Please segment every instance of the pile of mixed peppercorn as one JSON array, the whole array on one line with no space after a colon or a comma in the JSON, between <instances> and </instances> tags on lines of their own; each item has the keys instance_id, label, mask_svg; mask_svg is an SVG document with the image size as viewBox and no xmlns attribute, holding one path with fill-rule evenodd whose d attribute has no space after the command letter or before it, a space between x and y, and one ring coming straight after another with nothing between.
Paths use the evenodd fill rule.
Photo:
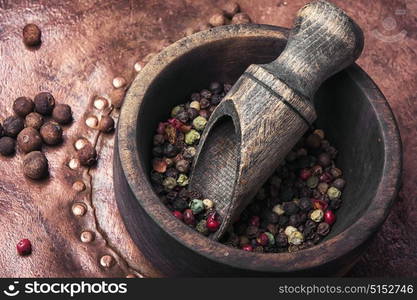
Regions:
<instances>
[{"instance_id":1,"label":"pile of mixed peppercorn","mask_svg":"<svg viewBox=\"0 0 417 300\"><path fill-rule=\"evenodd\" d=\"M222 240L225 244L248 251L265 252L292 252L310 247L316 244L327 235L336 219L334 211L340 208L342 191L345 185L341 170L335 166L334 160L338 151L328 143L322 130L317 129L306 134L291 151L282 164L259 191L253 202L241 215L239 220L229 230ZM189 101L172 109L170 119L159 124L153 140L153 156L151 178L154 188L161 200L172 212L175 217L206 236L218 230L221 220L216 212L214 203L209 199L205 199L199 191L191 191L187 189L191 167L201 135L212 112L230 89L232 85L213 82L208 89L192 94Z\"/></svg>"}]
</instances>

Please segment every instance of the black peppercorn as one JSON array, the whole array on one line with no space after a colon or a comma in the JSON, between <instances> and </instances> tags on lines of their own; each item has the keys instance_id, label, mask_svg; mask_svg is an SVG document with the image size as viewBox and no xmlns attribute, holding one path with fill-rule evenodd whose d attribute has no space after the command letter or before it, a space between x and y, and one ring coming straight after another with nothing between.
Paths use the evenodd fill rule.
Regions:
<instances>
[{"instance_id":1,"label":"black peppercorn","mask_svg":"<svg viewBox=\"0 0 417 300\"><path fill-rule=\"evenodd\" d=\"M217 94L221 93L223 90L223 88L221 84L217 82L212 82L209 87L209 89L212 93Z\"/></svg>"},{"instance_id":2,"label":"black peppercorn","mask_svg":"<svg viewBox=\"0 0 417 300\"><path fill-rule=\"evenodd\" d=\"M171 177L177 179L179 175L179 171L175 168L168 168L165 173L166 178L167 177Z\"/></svg>"},{"instance_id":3,"label":"black peppercorn","mask_svg":"<svg viewBox=\"0 0 417 300\"><path fill-rule=\"evenodd\" d=\"M98 128L101 132L108 133L114 130L115 123L112 117L111 117L107 115L101 118L98 125Z\"/></svg>"},{"instance_id":4,"label":"black peppercorn","mask_svg":"<svg viewBox=\"0 0 417 300\"><path fill-rule=\"evenodd\" d=\"M266 221L269 223L274 224L278 223L279 219L279 216L274 212L269 212L267 215Z\"/></svg>"},{"instance_id":5,"label":"black peppercorn","mask_svg":"<svg viewBox=\"0 0 417 300\"><path fill-rule=\"evenodd\" d=\"M157 184L162 184L163 178L164 180L164 175L158 172L154 171L152 171L151 174L151 181Z\"/></svg>"},{"instance_id":6,"label":"black peppercorn","mask_svg":"<svg viewBox=\"0 0 417 300\"><path fill-rule=\"evenodd\" d=\"M31 127L29 127L24 129L18 134L17 138L17 142L19 149L25 153L28 153L36 150L40 150L42 146L42 139L38 131Z\"/></svg>"},{"instance_id":7,"label":"black peppercorn","mask_svg":"<svg viewBox=\"0 0 417 300\"><path fill-rule=\"evenodd\" d=\"M210 90L204 89L200 92L201 97L208 99L210 99L212 96L212 92L208 91Z\"/></svg>"},{"instance_id":8,"label":"black peppercorn","mask_svg":"<svg viewBox=\"0 0 417 300\"><path fill-rule=\"evenodd\" d=\"M155 146L162 145L165 141L165 139L163 135L161 134L156 134L153 139L153 143Z\"/></svg>"},{"instance_id":9,"label":"black peppercorn","mask_svg":"<svg viewBox=\"0 0 417 300\"><path fill-rule=\"evenodd\" d=\"M44 142L48 145L56 145L62 142L62 129L58 123L50 121L41 126L40 130L40 134Z\"/></svg>"},{"instance_id":10,"label":"black peppercorn","mask_svg":"<svg viewBox=\"0 0 417 300\"><path fill-rule=\"evenodd\" d=\"M24 123L25 127L31 127L38 130L40 129L44 122L43 116L38 113L34 112L30 112L25 118L25 119Z\"/></svg>"},{"instance_id":11,"label":"black peppercorn","mask_svg":"<svg viewBox=\"0 0 417 300\"><path fill-rule=\"evenodd\" d=\"M177 147L171 144L167 143L163 148L163 152L165 156L171 158L176 156L180 151Z\"/></svg>"},{"instance_id":12,"label":"black peppercorn","mask_svg":"<svg viewBox=\"0 0 417 300\"><path fill-rule=\"evenodd\" d=\"M176 166L176 168L179 172L183 173L187 173L189 169L190 165L190 163L186 160L182 159L182 160L177 161Z\"/></svg>"},{"instance_id":13,"label":"black peppercorn","mask_svg":"<svg viewBox=\"0 0 417 300\"><path fill-rule=\"evenodd\" d=\"M55 121L62 125L70 123L72 120L72 111L70 106L66 104L59 104L55 106L52 111L52 116Z\"/></svg>"},{"instance_id":14,"label":"black peppercorn","mask_svg":"<svg viewBox=\"0 0 417 300\"><path fill-rule=\"evenodd\" d=\"M177 198L173 203L173 209L182 212L186 209L188 208L188 202L183 199L179 198Z\"/></svg>"},{"instance_id":15,"label":"black peppercorn","mask_svg":"<svg viewBox=\"0 0 417 300\"><path fill-rule=\"evenodd\" d=\"M289 215L293 215L299 212L299 208L296 203L295 203L291 201L289 202L284 202L282 205L286 215L291 216Z\"/></svg>"},{"instance_id":16,"label":"black peppercorn","mask_svg":"<svg viewBox=\"0 0 417 300\"><path fill-rule=\"evenodd\" d=\"M344 179L342 178L339 178L335 179L331 185L336 188L340 190L343 190L345 186L346 183Z\"/></svg>"},{"instance_id":17,"label":"black peppercorn","mask_svg":"<svg viewBox=\"0 0 417 300\"><path fill-rule=\"evenodd\" d=\"M163 147L161 146L157 146L153 148L152 151L153 156L158 157L159 157L163 156L164 150L163 152Z\"/></svg>"},{"instance_id":18,"label":"black peppercorn","mask_svg":"<svg viewBox=\"0 0 417 300\"><path fill-rule=\"evenodd\" d=\"M29 98L25 97L20 97L16 99L13 104L13 109L16 114L17 115L23 118L34 110L34 105L33 101Z\"/></svg>"},{"instance_id":19,"label":"black peppercorn","mask_svg":"<svg viewBox=\"0 0 417 300\"><path fill-rule=\"evenodd\" d=\"M285 215L281 215L279 218L278 224L282 227L282 226L286 226L288 224L289 220L289 218Z\"/></svg>"},{"instance_id":20,"label":"black peppercorn","mask_svg":"<svg viewBox=\"0 0 417 300\"><path fill-rule=\"evenodd\" d=\"M190 107L190 108L187 109L188 118L191 120L195 119L198 115L199 117L199 113L198 110L195 109Z\"/></svg>"},{"instance_id":21,"label":"black peppercorn","mask_svg":"<svg viewBox=\"0 0 417 300\"><path fill-rule=\"evenodd\" d=\"M300 206L301 211L305 212L309 212L312 208L311 200L309 198L303 197L305 198L301 198L299 204L299 208Z\"/></svg>"},{"instance_id":22,"label":"black peppercorn","mask_svg":"<svg viewBox=\"0 0 417 300\"><path fill-rule=\"evenodd\" d=\"M259 228L257 226L253 226L251 225L247 227L246 231L246 235L249 239L253 239L257 237L259 233Z\"/></svg>"},{"instance_id":23,"label":"black peppercorn","mask_svg":"<svg viewBox=\"0 0 417 300\"><path fill-rule=\"evenodd\" d=\"M31 47L38 46L41 42L41 31L37 25L33 24L28 24L24 26L23 31L23 41L26 46Z\"/></svg>"},{"instance_id":24,"label":"black peppercorn","mask_svg":"<svg viewBox=\"0 0 417 300\"><path fill-rule=\"evenodd\" d=\"M36 95L34 99L35 107L35 111L43 115L50 115L55 105L55 100L53 96L48 92L42 92L37 95Z\"/></svg>"},{"instance_id":25,"label":"black peppercorn","mask_svg":"<svg viewBox=\"0 0 417 300\"><path fill-rule=\"evenodd\" d=\"M335 199L331 199L330 202L330 208L333 210L335 210L339 209L342 203L342 199L341 198L337 198Z\"/></svg>"},{"instance_id":26,"label":"black peppercorn","mask_svg":"<svg viewBox=\"0 0 417 300\"><path fill-rule=\"evenodd\" d=\"M279 232L277 235L276 233L275 240L278 247L286 247L288 244L288 239L285 233L283 232Z\"/></svg>"},{"instance_id":27,"label":"black peppercorn","mask_svg":"<svg viewBox=\"0 0 417 300\"><path fill-rule=\"evenodd\" d=\"M173 190L169 192L168 192L166 196L166 198L169 202L173 202L178 196L178 192Z\"/></svg>"},{"instance_id":28,"label":"black peppercorn","mask_svg":"<svg viewBox=\"0 0 417 300\"><path fill-rule=\"evenodd\" d=\"M9 156L15 153L15 140L10 137L5 136L0 138L0 154L4 156Z\"/></svg>"},{"instance_id":29,"label":"black peppercorn","mask_svg":"<svg viewBox=\"0 0 417 300\"><path fill-rule=\"evenodd\" d=\"M218 105L221 101L223 97L219 95L216 94L212 96L211 100L211 104L215 106L216 105Z\"/></svg>"},{"instance_id":30,"label":"black peppercorn","mask_svg":"<svg viewBox=\"0 0 417 300\"><path fill-rule=\"evenodd\" d=\"M190 98L192 102L193 101L199 101L200 99L200 93L193 93Z\"/></svg>"},{"instance_id":31,"label":"black peppercorn","mask_svg":"<svg viewBox=\"0 0 417 300\"><path fill-rule=\"evenodd\" d=\"M6 118L3 123L3 125L4 135L7 136L15 138L23 129L24 127L24 123L23 119L19 117L12 116L7 118Z\"/></svg>"},{"instance_id":32,"label":"black peppercorn","mask_svg":"<svg viewBox=\"0 0 417 300\"><path fill-rule=\"evenodd\" d=\"M200 101L200 107L201 109L205 109L209 107L210 105L210 101L205 98L202 98Z\"/></svg>"},{"instance_id":33,"label":"black peppercorn","mask_svg":"<svg viewBox=\"0 0 417 300\"><path fill-rule=\"evenodd\" d=\"M97 153L94 147L90 144L87 144L77 152L78 158L80 162L81 165L89 167L93 166L96 163L97 159Z\"/></svg>"},{"instance_id":34,"label":"black peppercorn","mask_svg":"<svg viewBox=\"0 0 417 300\"><path fill-rule=\"evenodd\" d=\"M330 226L329 224L325 222L322 222L318 225L317 230L317 234L321 235L322 236L327 236L330 231Z\"/></svg>"},{"instance_id":35,"label":"black peppercorn","mask_svg":"<svg viewBox=\"0 0 417 300\"><path fill-rule=\"evenodd\" d=\"M331 163L331 158L329 154L327 153L321 153L318 157L318 162L321 166L326 167L330 165Z\"/></svg>"},{"instance_id":36,"label":"black peppercorn","mask_svg":"<svg viewBox=\"0 0 417 300\"><path fill-rule=\"evenodd\" d=\"M23 162L23 174L29 178L36 180L44 178L48 175L48 162L45 156L42 152L38 151L34 151L25 155Z\"/></svg>"}]
</instances>

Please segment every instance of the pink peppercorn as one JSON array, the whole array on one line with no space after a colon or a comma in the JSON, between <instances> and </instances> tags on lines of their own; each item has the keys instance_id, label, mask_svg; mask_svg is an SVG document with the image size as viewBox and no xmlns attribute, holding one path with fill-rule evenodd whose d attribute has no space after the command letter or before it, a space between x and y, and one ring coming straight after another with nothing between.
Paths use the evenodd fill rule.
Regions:
<instances>
[{"instance_id":1,"label":"pink peppercorn","mask_svg":"<svg viewBox=\"0 0 417 300\"><path fill-rule=\"evenodd\" d=\"M188 209L184 211L183 216L183 221L188 225L195 225L195 218L193 213L191 209Z\"/></svg>"},{"instance_id":2,"label":"pink peppercorn","mask_svg":"<svg viewBox=\"0 0 417 300\"><path fill-rule=\"evenodd\" d=\"M299 178L305 181L306 180L311 177L312 174L310 170L308 169L303 169L300 171Z\"/></svg>"},{"instance_id":3,"label":"pink peppercorn","mask_svg":"<svg viewBox=\"0 0 417 300\"><path fill-rule=\"evenodd\" d=\"M336 216L333 212L332 210L326 210L324 214L324 222L325 222L330 225L334 224L336 220Z\"/></svg>"},{"instance_id":4,"label":"pink peppercorn","mask_svg":"<svg viewBox=\"0 0 417 300\"><path fill-rule=\"evenodd\" d=\"M175 118L172 118L168 120L168 123L172 125L174 128L179 129L184 125L182 122Z\"/></svg>"},{"instance_id":5,"label":"pink peppercorn","mask_svg":"<svg viewBox=\"0 0 417 300\"><path fill-rule=\"evenodd\" d=\"M183 214L179 211L173 211L172 214L178 219L182 221L183 219Z\"/></svg>"},{"instance_id":6,"label":"pink peppercorn","mask_svg":"<svg viewBox=\"0 0 417 300\"><path fill-rule=\"evenodd\" d=\"M207 229L211 232L215 232L219 229L220 225L220 221L219 223L218 221L214 219L211 219L207 221L206 224Z\"/></svg>"},{"instance_id":7,"label":"pink peppercorn","mask_svg":"<svg viewBox=\"0 0 417 300\"><path fill-rule=\"evenodd\" d=\"M21 239L16 246L18 254L22 256L31 254L32 250L31 242L27 239Z\"/></svg>"},{"instance_id":8,"label":"pink peppercorn","mask_svg":"<svg viewBox=\"0 0 417 300\"><path fill-rule=\"evenodd\" d=\"M313 207L315 208L313 209L318 209L323 210L323 211L327 209L328 205L325 201L318 199L311 199Z\"/></svg>"},{"instance_id":9,"label":"pink peppercorn","mask_svg":"<svg viewBox=\"0 0 417 300\"><path fill-rule=\"evenodd\" d=\"M268 245L269 241L269 240L268 236L264 233L261 233L257 238L256 240L258 244L263 245L261 246L265 246Z\"/></svg>"}]
</instances>

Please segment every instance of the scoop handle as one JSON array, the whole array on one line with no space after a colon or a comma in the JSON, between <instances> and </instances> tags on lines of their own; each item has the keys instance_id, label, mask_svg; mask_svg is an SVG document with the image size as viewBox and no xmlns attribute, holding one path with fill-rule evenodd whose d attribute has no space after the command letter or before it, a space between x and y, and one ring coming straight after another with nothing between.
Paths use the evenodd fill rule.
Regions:
<instances>
[{"instance_id":1,"label":"scoop handle","mask_svg":"<svg viewBox=\"0 0 417 300\"><path fill-rule=\"evenodd\" d=\"M356 23L339 8L325 1L316 1L308 4L299 10L295 19L286 47L280 56L273 62L263 66L300 94L311 99L316 91L326 79L350 65L359 57L363 49L364 41L364 37L362 31Z\"/></svg>"}]
</instances>

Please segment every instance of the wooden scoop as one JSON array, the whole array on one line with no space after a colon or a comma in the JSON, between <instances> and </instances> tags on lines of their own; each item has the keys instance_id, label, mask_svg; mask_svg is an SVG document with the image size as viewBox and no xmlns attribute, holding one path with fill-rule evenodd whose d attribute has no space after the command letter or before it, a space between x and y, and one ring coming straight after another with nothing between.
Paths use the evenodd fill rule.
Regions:
<instances>
[{"instance_id":1,"label":"wooden scoop","mask_svg":"<svg viewBox=\"0 0 417 300\"><path fill-rule=\"evenodd\" d=\"M193 166L190 190L201 191L205 198L213 200L222 222L218 231L210 236L214 239L219 239L250 202L258 190L272 174L292 148L316 119L316 113L312 101L315 92L327 78L350 65L359 57L363 47L363 34L360 28L340 9L325 1L317 1L309 4L300 9L297 15L285 49L277 59L269 64L249 66L212 114L202 135Z\"/></svg>"}]
</instances>

